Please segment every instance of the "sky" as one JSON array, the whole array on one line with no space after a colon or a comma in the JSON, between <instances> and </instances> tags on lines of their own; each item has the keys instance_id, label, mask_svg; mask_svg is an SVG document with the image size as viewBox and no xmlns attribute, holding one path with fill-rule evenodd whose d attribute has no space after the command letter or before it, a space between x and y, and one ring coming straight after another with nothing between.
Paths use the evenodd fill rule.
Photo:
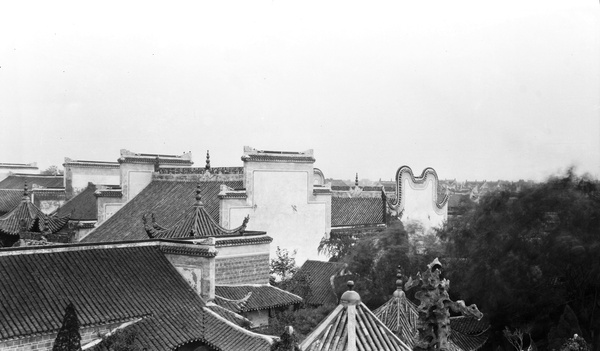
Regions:
<instances>
[{"instance_id":1,"label":"sky","mask_svg":"<svg viewBox=\"0 0 600 351\"><path fill-rule=\"evenodd\" d=\"M120 148L142 153L180 154L191 150L196 166L203 166L206 150L210 150L212 166L242 166L243 145L266 150L301 151L314 148L316 164L328 178L353 179L356 172L360 178L391 180L400 166L409 165L417 175L426 167L434 167L440 179L479 180L541 180L571 166L600 178L600 5L598 0L416 1L277 1L223 1L165 2L13 1L3 5L0 19L0 162L21 163L38 162L39 168L62 164L65 158L116 162Z\"/></svg>"}]
</instances>

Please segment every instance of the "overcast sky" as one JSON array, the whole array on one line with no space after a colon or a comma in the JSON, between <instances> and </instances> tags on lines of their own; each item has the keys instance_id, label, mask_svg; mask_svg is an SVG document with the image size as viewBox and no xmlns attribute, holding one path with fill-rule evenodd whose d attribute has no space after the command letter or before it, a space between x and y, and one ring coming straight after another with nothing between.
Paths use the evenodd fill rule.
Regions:
<instances>
[{"instance_id":1,"label":"overcast sky","mask_svg":"<svg viewBox=\"0 0 600 351\"><path fill-rule=\"evenodd\" d=\"M390 180L399 166L408 165L417 173L431 165L441 178L476 179L540 179L571 165L600 177L600 8L598 0L420 1L251 1L200 1L160 5L144 2L74 2L50 1L38 2L12 1L3 5L0 15L0 162L38 162L41 168L62 163L64 158L116 161L122 148L136 152L177 154L192 150L196 165L203 166L206 149L210 149L212 166L239 166L244 144L260 149L298 151L314 148L318 166L327 177L351 179L357 171L361 178Z\"/></svg>"}]
</instances>

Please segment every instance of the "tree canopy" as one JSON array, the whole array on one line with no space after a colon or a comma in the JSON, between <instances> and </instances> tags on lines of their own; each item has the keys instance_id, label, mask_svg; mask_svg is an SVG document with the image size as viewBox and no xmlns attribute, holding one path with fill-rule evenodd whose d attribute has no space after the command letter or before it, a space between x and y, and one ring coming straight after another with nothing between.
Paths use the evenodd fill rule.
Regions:
<instances>
[{"instance_id":1,"label":"tree canopy","mask_svg":"<svg viewBox=\"0 0 600 351\"><path fill-rule=\"evenodd\" d=\"M544 343L551 327L556 324L567 304L571 307L581 326L583 337L594 342L597 348L600 329L599 297L600 289L600 196L598 182L585 176L578 176L571 170L565 174L517 192L502 191L491 193L481 198L479 203L458 219L448 222L439 234L448 240L447 253L455 258L447 271L454 286L453 293L462 299L476 303L483 312L489 316L493 328L499 332L506 326L517 327L531 334L537 344ZM557 340L554 345L562 344Z\"/></svg>"}]
</instances>

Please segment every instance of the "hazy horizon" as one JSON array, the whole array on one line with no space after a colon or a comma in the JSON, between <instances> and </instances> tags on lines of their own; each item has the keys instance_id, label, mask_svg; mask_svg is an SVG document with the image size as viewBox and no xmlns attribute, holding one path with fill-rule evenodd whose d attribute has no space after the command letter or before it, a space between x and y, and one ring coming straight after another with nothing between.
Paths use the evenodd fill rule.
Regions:
<instances>
[{"instance_id":1,"label":"hazy horizon","mask_svg":"<svg viewBox=\"0 0 600 351\"><path fill-rule=\"evenodd\" d=\"M264 0L249 3L236 1L180 3L163 6L152 3L135 4L108 1L95 6L74 1L11 3L4 6L0 21L0 113L2 117L0 163L37 163L42 170L51 165L62 165L64 158L117 161L120 148L142 153L180 154L192 150L195 166L203 166L207 148L214 166L241 166L244 144L258 149L301 151L314 148L317 166L327 178L348 179L392 179L398 166L409 165L417 175L426 167L434 167L440 179L479 180L541 180L575 165L577 171L600 178L600 7L597 0L553 1L532 0L491 3L472 0L415 2L379 1L285 2Z\"/></svg>"}]
</instances>

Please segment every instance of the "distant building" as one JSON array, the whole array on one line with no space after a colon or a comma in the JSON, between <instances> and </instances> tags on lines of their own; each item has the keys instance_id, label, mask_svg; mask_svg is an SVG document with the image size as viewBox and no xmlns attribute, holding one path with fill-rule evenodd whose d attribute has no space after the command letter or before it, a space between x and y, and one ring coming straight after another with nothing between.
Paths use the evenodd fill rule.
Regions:
<instances>
[{"instance_id":1,"label":"distant building","mask_svg":"<svg viewBox=\"0 0 600 351\"><path fill-rule=\"evenodd\" d=\"M25 187L21 200L10 212L0 216L0 247L10 247L15 245L20 246L46 244L49 242L58 242L67 243L72 241L72 235L69 233L59 234L58 232L66 226L69 220L69 215L61 217L48 215L42 212L31 200L31 195L26 186Z\"/></svg>"},{"instance_id":2,"label":"distant building","mask_svg":"<svg viewBox=\"0 0 600 351\"><path fill-rule=\"evenodd\" d=\"M17 205L16 199L16 195L12 194L10 190L15 190L21 193L26 185L30 190L31 200L44 214L51 214L63 204L67 199L63 183L63 176L59 175L23 174L11 174L0 182L0 199L0 203L3 203L1 211L9 211Z\"/></svg>"},{"instance_id":3,"label":"distant building","mask_svg":"<svg viewBox=\"0 0 600 351\"><path fill-rule=\"evenodd\" d=\"M32 163L27 164L11 163L0 163L0 181L1 181L10 175L15 173L22 174L39 174L40 172L39 167L38 169L37 163Z\"/></svg>"},{"instance_id":4,"label":"distant building","mask_svg":"<svg viewBox=\"0 0 600 351\"><path fill-rule=\"evenodd\" d=\"M63 165L64 169L64 186L69 199L87 188L89 183L97 185L120 185L120 167L118 162L91 161L87 160L76 160L65 157Z\"/></svg>"},{"instance_id":5,"label":"distant building","mask_svg":"<svg viewBox=\"0 0 600 351\"><path fill-rule=\"evenodd\" d=\"M437 174L433 168L426 168L419 177L415 177L410 167L406 166L402 166L397 170L395 179L396 183L395 195L388 202L393 214L399 217L405 223L412 221L419 222L426 230L437 227L441 227L443 223L447 220L448 212L448 197L438 198L438 179Z\"/></svg>"}]
</instances>

